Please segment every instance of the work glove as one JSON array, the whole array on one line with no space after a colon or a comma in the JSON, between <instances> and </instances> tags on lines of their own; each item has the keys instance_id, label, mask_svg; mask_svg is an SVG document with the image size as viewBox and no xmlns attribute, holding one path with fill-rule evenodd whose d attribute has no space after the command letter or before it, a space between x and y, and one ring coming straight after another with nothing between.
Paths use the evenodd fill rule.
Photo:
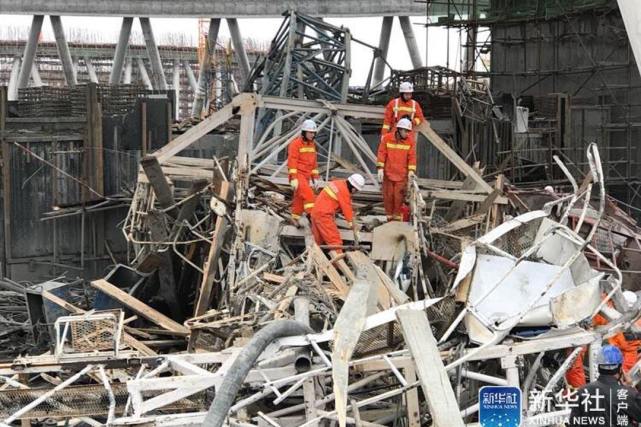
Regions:
<instances>
[{"instance_id":1,"label":"work glove","mask_svg":"<svg viewBox=\"0 0 641 427\"><path fill-rule=\"evenodd\" d=\"M382 183L384 178L384 170L382 168L377 170L377 176L379 183Z\"/></svg>"},{"instance_id":2,"label":"work glove","mask_svg":"<svg viewBox=\"0 0 641 427\"><path fill-rule=\"evenodd\" d=\"M356 224L354 224L353 229L354 239L354 243L356 246L360 246L360 233L358 229L356 228Z\"/></svg>"},{"instance_id":3,"label":"work glove","mask_svg":"<svg viewBox=\"0 0 641 427\"><path fill-rule=\"evenodd\" d=\"M408 174L408 178L411 180L413 180L415 177L415 172L411 170L410 170Z\"/></svg>"},{"instance_id":4,"label":"work glove","mask_svg":"<svg viewBox=\"0 0 641 427\"><path fill-rule=\"evenodd\" d=\"M312 187L316 193L320 188L320 181L317 179L313 179L312 182Z\"/></svg>"},{"instance_id":5,"label":"work glove","mask_svg":"<svg viewBox=\"0 0 641 427\"><path fill-rule=\"evenodd\" d=\"M298 187L299 183L297 179L293 179L290 181L290 185L294 191L296 191Z\"/></svg>"}]
</instances>

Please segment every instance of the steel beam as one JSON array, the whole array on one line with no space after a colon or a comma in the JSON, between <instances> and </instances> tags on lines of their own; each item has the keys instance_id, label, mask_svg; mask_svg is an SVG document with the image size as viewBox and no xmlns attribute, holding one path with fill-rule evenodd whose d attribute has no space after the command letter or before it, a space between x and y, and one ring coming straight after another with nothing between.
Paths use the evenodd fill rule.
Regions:
<instances>
[{"instance_id":1,"label":"steel beam","mask_svg":"<svg viewBox=\"0 0 641 427\"><path fill-rule=\"evenodd\" d=\"M387 58L391 33L393 25L393 16L384 16L382 22L379 42L380 56L376 60L372 84L372 88L376 86L383 80L385 68L385 61Z\"/></svg>"},{"instance_id":2,"label":"steel beam","mask_svg":"<svg viewBox=\"0 0 641 427\"><path fill-rule=\"evenodd\" d=\"M194 99L192 107L192 117L200 117L202 110L206 92L207 92L207 77L211 60L211 57L215 51L215 48L221 20L213 17L210 21L206 42L206 48L203 56L203 60L200 66L199 76L198 77L197 88L194 95Z\"/></svg>"},{"instance_id":3,"label":"steel beam","mask_svg":"<svg viewBox=\"0 0 641 427\"><path fill-rule=\"evenodd\" d=\"M8 87L8 92L7 97L9 101L13 101L18 99L18 77L20 70L21 59L19 57L15 57L13 61L10 76Z\"/></svg>"},{"instance_id":4,"label":"steel beam","mask_svg":"<svg viewBox=\"0 0 641 427\"><path fill-rule=\"evenodd\" d=\"M44 15L35 15L33 17L29 35L22 59L22 64L18 79L18 88L23 88L27 87L31 75L36 52L37 45L40 35L44 18ZM1 6L0 10L3 10Z\"/></svg>"},{"instance_id":5,"label":"steel beam","mask_svg":"<svg viewBox=\"0 0 641 427\"><path fill-rule=\"evenodd\" d=\"M167 90L167 84L163 70L162 63L149 18L147 17L141 17L139 18L149 57L152 70L152 81L155 82L155 87L161 90Z\"/></svg>"},{"instance_id":6,"label":"steel beam","mask_svg":"<svg viewBox=\"0 0 641 427\"><path fill-rule=\"evenodd\" d=\"M227 21L231 36L232 40L233 47L237 55L237 57L240 67L243 80L239 86L243 87L248 78L250 73L250 67L248 58L245 50L243 41L239 26L236 18L227 18Z\"/></svg>"},{"instance_id":7,"label":"steel beam","mask_svg":"<svg viewBox=\"0 0 641 427\"><path fill-rule=\"evenodd\" d=\"M146 69L144 62L142 58L137 58L137 61L140 74L141 78L147 89L152 90L153 86L149 76Z\"/></svg>"},{"instance_id":8,"label":"steel beam","mask_svg":"<svg viewBox=\"0 0 641 427\"><path fill-rule=\"evenodd\" d=\"M414 33L412 25L408 16L399 16L399 20L410 56L412 62L413 68L419 68L423 66L423 64Z\"/></svg>"},{"instance_id":9,"label":"steel beam","mask_svg":"<svg viewBox=\"0 0 641 427\"><path fill-rule=\"evenodd\" d=\"M84 59L90 81L93 83L98 83L98 78L94 67L89 57L85 57Z\"/></svg>"},{"instance_id":10,"label":"steel beam","mask_svg":"<svg viewBox=\"0 0 641 427\"><path fill-rule=\"evenodd\" d=\"M69 87L77 84L77 81L73 71L73 65L71 55L62 24L60 16L50 15L50 21L53 29L60 60L62 65L66 82Z\"/></svg>"},{"instance_id":11,"label":"steel beam","mask_svg":"<svg viewBox=\"0 0 641 427\"><path fill-rule=\"evenodd\" d=\"M119 83L125 57L128 45L133 22L133 18L129 17L124 17L122 23L118 41L114 56L113 64L109 80L110 85Z\"/></svg>"},{"instance_id":12,"label":"steel beam","mask_svg":"<svg viewBox=\"0 0 641 427\"><path fill-rule=\"evenodd\" d=\"M235 0L184 0L180 1L170 0L114 0L97 2L89 0L78 0L71 2L67 0L0 0L0 9L3 13L16 14L35 14L69 16L73 15L96 16L112 16L189 17L198 18L204 16L218 18L281 18L284 10L296 10L301 13L313 16L334 17L354 17L399 15L414 16L425 16L425 4L411 0L399 0L392 2L385 2L378 0L346 0L340 1L314 0L274 0L270 1L256 0L239 1ZM432 5L432 13L447 13L447 2L442 1ZM467 5L469 0L456 0L450 2L455 5ZM490 0L477 0L486 5Z\"/></svg>"}]
</instances>

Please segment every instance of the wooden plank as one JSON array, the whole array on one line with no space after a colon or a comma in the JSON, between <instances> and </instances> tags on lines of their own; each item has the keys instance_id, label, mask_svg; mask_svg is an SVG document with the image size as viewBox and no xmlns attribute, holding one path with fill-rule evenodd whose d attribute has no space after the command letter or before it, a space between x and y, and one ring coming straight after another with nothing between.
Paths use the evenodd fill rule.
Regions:
<instances>
[{"instance_id":1,"label":"wooden plank","mask_svg":"<svg viewBox=\"0 0 641 427\"><path fill-rule=\"evenodd\" d=\"M343 299L347 296L349 289L348 285L341 276L338 271L331 263L317 244L313 243L309 250L309 255L316 266L328 277L335 288Z\"/></svg>"},{"instance_id":2,"label":"wooden plank","mask_svg":"<svg viewBox=\"0 0 641 427\"><path fill-rule=\"evenodd\" d=\"M492 187L468 164L430 127L426 120L424 121L416 127L416 130L426 137L429 142L436 148L462 173L467 177L472 178L485 192L489 193L492 191Z\"/></svg>"},{"instance_id":3,"label":"wooden plank","mask_svg":"<svg viewBox=\"0 0 641 427\"><path fill-rule=\"evenodd\" d=\"M140 161L141 165L153 189L155 195L161 207L165 209L174 205L175 201L173 196L173 192L156 157L152 156L147 156Z\"/></svg>"},{"instance_id":4,"label":"wooden plank","mask_svg":"<svg viewBox=\"0 0 641 427\"><path fill-rule=\"evenodd\" d=\"M434 427L464 427L458 404L447 373L444 366L426 314L420 310L398 310L396 313L407 345L413 357L421 384L423 392L426 397Z\"/></svg>"},{"instance_id":5,"label":"wooden plank","mask_svg":"<svg viewBox=\"0 0 641 427\"><path fill-rule=\"evenodd\" d=\"M92 287L101 291L126 306L139 315L152 322L160 326L177 334L188 336L189 331L186 327L176 322L172 319L152 308L136 298L130 295L103 279L99 279L91 282Z\"/></svg>"},{"instance_id":6,"label":"wooden plank","mask_svg":"<svg viewBox=\"0 0 641 427\"><path fill-rule=\"evenodd\" d=\"M42 297L55 304L63 308L73 314L83 314L87 311L74 306L63 299L46 290L42 292ZM158 354L153 350L126 332L123 332L123 341L130 347L140 352L141 355L148 356L154 356Z\"/></svg>"},{"instance_id":7,"label":"wooden plank","mask_svg":"<svg viewBox=\"0 0 641 427\"><path fill-rule=\"evenodd\" d=\"M355 271L362 270L365 276L365 278L371 285L375 286L379 306L384 310L391 307L391 298L390 294L377 273L371 260L363 253L359 251L351 251L346 253L347 257L352 265Z\"/></svg>"},{"instance_id":8,"label":"wooden plank","mask_svg":"<svg viewBox=\"0 0 641 427\"><path fill-rule=\"evenodd\" d=\"M470 193L451 191L431 191L427 193L427 197L446 200L450 200L482 203L487 199L487 195ZM507 204L508 202L507 198L502 196L498 196L494 201L494 203L501 204Z\"/></svg>"}]
</instances>

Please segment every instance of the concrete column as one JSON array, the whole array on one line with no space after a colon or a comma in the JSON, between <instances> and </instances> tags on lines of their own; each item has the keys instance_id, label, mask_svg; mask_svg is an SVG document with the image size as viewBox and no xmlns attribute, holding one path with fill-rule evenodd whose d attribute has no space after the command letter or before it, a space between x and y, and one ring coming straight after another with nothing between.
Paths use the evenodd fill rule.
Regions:
<instances>
[{"instance_id":1,"label":"concrete column","mask_svg":"<svg viewBox=\"0 0 641 427\"><path fill-rule=\"evenodd\" d=\"M417 44L412 25L408 16L399 16L399 20L405 39L410 56L414 68L419 68L423 66L422 60L420 54Z\"/></svg>"},{"instance_id":2,"label":"concrete column","mask_svg":"<svg viewBox=\"0 0 641 427\"><path fill-rule=\"evenodd\" d=\"M60 16L51 15L50 20L54 33L57 47L63 70L66 82L68 86L73 86L77 84L77 81L74 74L72 60L69 48L66 39Z\"/></svg>"},{"instance_id":3,"label":"concrete column","mask_svg":"<svg viewBox=\"0 0 641 427\"><path fill-rule=\"evenodd\" d=\"M9 101L13 101L18 99L18 77L20 70L21 59L19 57L15 57L13 61L10 76L8 87L8 92L7 97Z\"/></svg>"},{"instance_id":4,"label":"concrete column","mask_svg":"<svg viewBox=\"0 0 641 427\"><path fill-rule=\"evenodd\" d=\"M84 59L90 81L93 83L98 83L98 78L94 67L89 57L85 57Z\"/></svg>"},{"instance_id":5,"label":"concrete column","mask_svg":"<svg viewBox=\"0 0 641 427\"><path fill-rule=\"evenodd\" d=\"M39 87L43 86L43 82L39 73L38 67L36 63L34 63L31 68L31 77L33 81L33 86L35 87Z\"/></svg>"},{"instance_id":6,"label":"concrete column","mask_svg":"<svg viewBox=\"0 0 641 427\"><path fill-rule=\"evenodd\" d=\"M189 84L194 93L196 92L198 85L195 75L188 61L184 61L183 66L186 72L188 78Z\"/></svg>"},{"instance_id":7,"label":"concrete column","mask_svg":"<svg viewBox=\"0 0 641 427\"><path fill-rule=\"evenodd\" d=\"M41 32L44 16L42 15L33 15L32 24L23 55L21 68L18 79L18 88L23 88L27 87L30 77L32 73L32 69L36 53L37 44Z\"/></svg>"},{"instance_id":8,"label":"concrete column","mask_svg":"<svg viewBox=\"0 0 641 427\"><path fill-rule=\"evenodd\" d=\"M390 38L393 25L393 16L384 16L382 22L379 43L380 57L376 59L372 83L372 87L376 86L384 79L385 65L384 59L386 60L389 48Z\"/></svg>"},{"instance_id":9,"label":"concrete column","mask_svg":"<svg viewBox=\"0 0 641 427\"><path fill-rule=\"evenodd\" d=\"M178 120L180 113L180 81L181 81L180 77L181 65L179 60L175 60L174 63L172 79L173 77L173 88L175 95L174 112L175 110L175 119Z\"/></svg>"},{"instance_id":10,"label":"concrete column","mask_svg":"<svg viewBox=\"0 0 641 427\"><path fill-rule=\"evenodd\" d=\"M125 68L124 79L124 84L131 84L132 80L132 70L133 66L131 58L126 58Z\"/></svg>"},{"instance_id":11,"label":"concrete column","mask_svg":"<svg viewBox=\"0 0 641 427\"><path fill-rule=\"evenodd\" d=\"M148 90L153 90L153 86L149 76L146 69L144 62L142 58L137 58L137 61L140 74L143 81L145 85Z\"/></svg>"},{"instance_id":12,"label":"concrete column","mask_svg":"<svg viewBox=\"0 0 641 427\"><path fill-rule=\"evenodd\" d=\"M156 87L161 90L167 90L167 83L165 77L159 52L153 33L149 18L141 17L139 18L146 45L147 52L151 63L153 81L156 83Z\"/></svg>"},{"instance_id":13,"label":"concrete column","mask_svg":"<svg viewBox=\"0 0 641 427\"><path fill-rule=\"evenodd\" d=\"M119 38L117 43L111 72L109 80L109 84L117 84L120 82L120 78L127 49L133 22L133 18L129 17L124 17L122 23Z\"/></svg>"},{"instance_id":14,"label":"concrete column","mask_svg":"<svg viewBox=\"0 0 641 427\"><path fill-rule=\"evenodd\" d=\"M243 80L241 86L244 86L249 76L250 72L250 67L249 62L244 46L238 23L235 18L227 18L227 21L231 36L234 49L237 55L238 59L241 69L242 78Z\"/></svg>"},{"instance_id":15,"label":"concrete column","mask_svg":"<svg viewBox=\"0 0 641 427\"><path fill-rule=\"evenodd\" d=\"M75 78L77 82L78 80L78 75L79 61L78 57L72 57L72 70Z\"/></svg>"},{"instance_id":16,"label":"concrete column","mask_svg":"<svg viewBox=\"0 0 641 427\"><path fill-rule=\"evenodd\" d=\"M202 110L205 97L207 90L207 78L209 70L211 58L214 53L221 20L218 18L214 18L210 20L210 22L206 42L206 48L203 57L203 61L200 65L200 69L198 78L197 87L194 97L194 101L192 107L192 117L200 117Z\"/></svg>"}]
</instances>

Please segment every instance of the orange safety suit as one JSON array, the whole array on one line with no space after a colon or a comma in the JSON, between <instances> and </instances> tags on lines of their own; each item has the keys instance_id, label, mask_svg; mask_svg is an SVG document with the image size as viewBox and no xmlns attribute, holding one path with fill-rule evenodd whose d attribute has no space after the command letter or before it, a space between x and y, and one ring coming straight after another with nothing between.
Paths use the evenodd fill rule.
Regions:
<instances>
[{"instance_id":1,"label":"orange safety suit","mask_svg":"<svg viewBox=\"0 0 641 427\"><path fill-rule=\"evenodd\" d=\"M352 206L351 195L346 180L332 180L325 186L316 199L315 204L311 212L311 218L312 232L317 245L342 246L343 243L335 220L335 216L339 209L351 227L354 216ZM336 252L342 252L339 248Z\"/></svg>"},{"instance_id":2,"label":"orange safety suit","mask_svg":"<svg viewBox=\"0 0 641 427\"><path fill-rule=\"evenodd\" d=\"M416 146L414 136L410 133L406 139L401 139L396 132L385 134L378 147L377 160L377 169L384 169L383 188L383 202L386 215L389 220L402 220L402 206L404 202L409 170L410 171L416 172Z\"/></svg>"},{"instance_id":3,"label":"orange safety suit","mask_svg":"<svg viewBox=\"0 0 641 427\"><path fill-rule=\"evenodd\" d=\"M619 348L623 355L623 361L622 370L626 373L630 370L639 359L638 350L641 345L641 337L634 333L621 332L607 339L608 343ZM566 374L566 381L573 387L577 388L586 384L583 359L588 348L584 348ZM608 322L606 318L599 314L593 317L593 325L598 326L606 325ZM641 320L637 320L636 324L641 327Z\"/></svg>"},{"instance_id":4,"label":"orange safety suit","mask_svg":"<svg viewBox=\"0 0 641 427\"><path fill-rule=\"evenodd\" d=\"M409 101L404 101L402 97L398 97L391 100L386 106L384 120L381 132L381 137L389 133L394 133L395 127L397 123L400 119L405 117L409 119L414 127L418 125L425 120L422 109L419 103L411 98Z\"/></svg>"},{"instance_id":5,"label":"orange safety suit","mask_svg":"<svg viewBox=\"0 0 641 427\"><path fill-rule=\"evenodd\" d=\"M305 212L309 213L314 206L315 195L310 183L311 178L315 180L319 179L319 172L317 168L317 158L315 142L305 140L301 135L291 142L288 148L288 158L287 163L290 183L293 179L298 181L298 186L294 193L291 207L292 219L298 219Z\"/></svg>"}]
</instances>

